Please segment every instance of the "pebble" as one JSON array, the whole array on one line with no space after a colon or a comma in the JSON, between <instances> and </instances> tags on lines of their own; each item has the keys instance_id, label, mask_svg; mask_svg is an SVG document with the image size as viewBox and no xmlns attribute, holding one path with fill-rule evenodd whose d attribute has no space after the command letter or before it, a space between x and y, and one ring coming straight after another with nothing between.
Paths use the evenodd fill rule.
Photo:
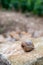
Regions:
<instances>
[{"instance_id":1,"label":"pebble","mask_svg":"<svg viewBox=\"0 0 43 65\"><path fill-rule=\"evenodd\" d=\"M9 34L11 38L13 38L17 41L21 38L19 36L16 32L12 32Z\"/></svg>"}]
</instances>

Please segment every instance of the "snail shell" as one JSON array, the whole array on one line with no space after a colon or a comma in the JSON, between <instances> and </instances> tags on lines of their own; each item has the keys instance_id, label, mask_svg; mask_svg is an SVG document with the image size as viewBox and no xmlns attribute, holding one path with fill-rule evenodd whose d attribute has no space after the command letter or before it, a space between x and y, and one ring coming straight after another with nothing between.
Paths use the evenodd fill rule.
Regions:
<instances>
[{"instance_id":1,"label":"snail shell","mask_svg":"<svg viewBox=\"0 0 43 65\"><path fill-rule=\"evenodd\" d=\"M25 52L29 52L33 50L34 49L34 45L31 40L27 40L23 42L22 42L21 46L24 50Z\"/></svg>"}]
</instances>

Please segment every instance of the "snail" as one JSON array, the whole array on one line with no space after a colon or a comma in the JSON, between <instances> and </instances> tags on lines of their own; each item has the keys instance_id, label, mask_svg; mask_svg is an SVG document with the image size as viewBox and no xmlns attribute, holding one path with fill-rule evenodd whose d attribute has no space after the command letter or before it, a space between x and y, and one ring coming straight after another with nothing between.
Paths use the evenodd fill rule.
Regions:
<instances>
[{"instance_id":1,"label":"snail","mask_svg":"<svg viewBox=\"0 0 43 65\"><path fill-rule=\"evenodd\" d=\"M25 52L29 52L33 50L34 49L34 45L31 40L27 40L23 42L22 42L21 46Z\"/></svg>"}]
</instances>

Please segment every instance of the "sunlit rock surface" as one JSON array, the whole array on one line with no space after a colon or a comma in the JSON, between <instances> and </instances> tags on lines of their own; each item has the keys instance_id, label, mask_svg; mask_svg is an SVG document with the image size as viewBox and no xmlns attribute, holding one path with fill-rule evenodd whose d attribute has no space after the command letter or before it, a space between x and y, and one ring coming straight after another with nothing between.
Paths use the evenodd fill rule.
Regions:
<instances>
[{"instance_id":1,"label":"sunlit rock surface","mask_svg":"<svg viewBox=\"0 0 43 65\"><path fill-rule=\"evenodd\" d=\"M18 41L13 40L15 41L11 41L7 40L7 42L5 38L5 42L0 43L0 54L3 54L6 58L7 56L7 58L11 63L13 65L43 65L43 37L39 38L32 38L27 35L23 35ZM21 44L24 40L28 39L29 39L33 42L34 46L34 50L30 52L24 52L23 48L22 50Z\"/></svg>"}]
</instances>

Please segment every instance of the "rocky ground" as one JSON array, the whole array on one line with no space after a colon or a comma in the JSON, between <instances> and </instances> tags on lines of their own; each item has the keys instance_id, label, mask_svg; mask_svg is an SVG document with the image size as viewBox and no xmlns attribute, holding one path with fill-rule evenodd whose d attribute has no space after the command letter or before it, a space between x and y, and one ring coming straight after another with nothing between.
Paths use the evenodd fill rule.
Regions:
<instances>
[{"instance_id":1,"label":"rocky ground","mask_svg":"<svg viewBox=\"0 0 43 65\"><path fill-rule=\"evenodd\" d=\"M11 65L43 65L43 37L37 38L32 38L30 34L29 33L25 33L25 32L20 33L20 36L16 31L16 33L13 31L9 33L7 33L7 37L4 36L6 35L2 36L1 34L0 41L0 54L2 54L6 60L7 57L6 63L4 60L3 60L6 64L7 61L8 59ZM27 40L31 40L34 45L34 49L33 50L29 52L25 52L21 46L22 42L26 41ZM9 65L8 62L7 64ZM1 58L3 59L3 57ZM2 62L2 61L1 60L1 62Z\"/></svg>"},{"instance_id":2,"label":"rocky ground","mask_svg":"<svg viewBox=\"0 0 43 65\"><path fill-rule=\"evenodd\" d=\"M34 16L30 14L23 14L15 12L0 12L0 33L9 31L14 30L19 31L17 30L24 31L31 33L33 36L34 37L40 37L41 36L42 38L43 34L43 17L40 17ZM27 18L27 16L28 16L28 17Z\"/></svg>"},{"instance_id":3,"label":"rocky ground","mask_svg":"<svg viewBox=\"0 0 43 65\"><path fill-rule=\"evenodd\" d=\"M4 61L4 63L3 65L4 65L4 64L9 65L11 64L12 65L43 65L43 18L39 18L35 16L35 17L30 15L29 13L28 17L29 16L28 18L27 15L28 14L23 14L15 12L16 13L12 12L14 13L10 12L0 12L0 34L1 32L0 37L0 54L4 55L5 60L6 58L7 59L5 62L4 60L0 60L2 64L3 61ZM33 41L32 42L34 45L34 49L33 50L29 52L25 52L21 46L22 42L26 41L27 40ZM7 64L6 63L8 59L9 63L10 61L10 64L7 63ZM2 59L3 59L3 57L1 58Z\"/></svg>"}]
</instances>

